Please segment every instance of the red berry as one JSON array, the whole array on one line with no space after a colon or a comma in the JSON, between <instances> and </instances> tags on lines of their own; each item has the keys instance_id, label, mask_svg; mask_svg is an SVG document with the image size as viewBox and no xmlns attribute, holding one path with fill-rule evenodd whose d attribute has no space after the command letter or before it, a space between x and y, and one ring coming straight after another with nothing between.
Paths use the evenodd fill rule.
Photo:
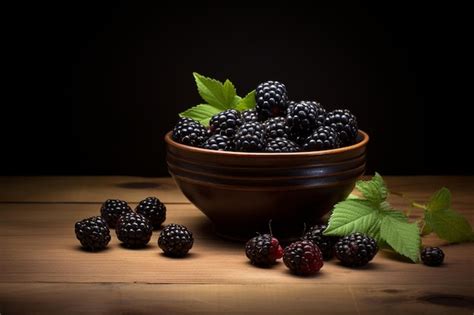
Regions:
<instances>
[{"instance_id":1,"label":"red berry","mask_svg":"<svg viewBox=\"0 0 474 315\"><path fill-rule=\"evenodd\" d=\"M298 275L309 275L313 274L317 272L322 268L323 264L323 259L322 254L320 250L317 245L312 242L308 240L301 240L293 243L286 247L284 251L283 260L286 266L294 273Z\"/></svg>"},{"instance_id":2,"label":"red berry","mask_svg":"<svg viewBox=\"0 0 474 315\"><path fill-rule=\"evenodd\" d=\"M270 234L262 234L264 235L259 235L249 240L246 244L245 248L247 257L249 258L252 264L260 266L268 266L275 263L277 259L280 259L283 255L283 248L279 245L279 241Z\"/></svg>"}]
</instances>

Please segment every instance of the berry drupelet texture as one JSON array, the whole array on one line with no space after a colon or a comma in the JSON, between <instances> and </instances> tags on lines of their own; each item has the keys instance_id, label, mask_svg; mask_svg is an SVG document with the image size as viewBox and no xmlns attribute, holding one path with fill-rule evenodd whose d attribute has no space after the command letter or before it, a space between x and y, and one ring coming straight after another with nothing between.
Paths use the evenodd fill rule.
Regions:
<instances>
[{"instance_id":1,"label":"berry drupelet texture","mask_svg":"<svg viewBox=\"0 0 474 315\"><path fill-rule=\"evenodd\" d=\"M275 139L269 139L267 143L264 151L270 153L292 152L298 152L300 151L300 147L294 142L286 138L277 138Z\"/></svg>"},{"instance_id":2,"label":"berry drupelet texture","mask_svg":"<svg viewBox=\"0 0 474 315\"><path fill-rule=\"evenodd\" d=\"M307 231L303 237L303 239L311 241L318 246L322 253L324 260L328 260L332 258L334 254L334 246L339 238L332 236L327 236L323 234L324 230L328 227L324 224L320 224L322 225L317 225L313 226Z\"/></svg>"},{"instance_id":3,"label":"berry drupelet texture","mask_svg":"<svg viewBox=\"0 0 474 315\"><path fill-rule=\"evenodd\" d=\"M260 120L265 120L271 117L284 116L286 113L288 105L288 98L287 91L285 85L277 81L268 81L260 84L256 89L256 109L258 116Z\"/></svg>"},{"instance_id":4,"label":"berry drupelet texture","mask_svg":"<svg viewBox=\"0 0 474 315\"><path fill-rule=\"evenodd\" d=\"M331 149L340 148L341 144L338 134L332 127L326 126L321 126L309 136L304 140L302 147L303 151L315 151Z\"/></svg>"},{"instance_id":5,"label":"berry drupelet texture","mask_svg":"<svg viewBox=\"0 0 474 315\"><path fill-rule=\"evenodd\" d=\"M144 247L149 242L152 235L153 227L149 220L143 216L143 215L131 212L132 213L127 213L121 216L117 223L116 229L116 233L118 238L126 247L135 248Z\"/></svg>"},{"instance_id":6,"label":"berry drupelet texture","mask_svg":"<svg viewBox=\"0 0 474 315\"><path fill-rule=\"evenodd\" d=\"M194 242L193 233L184 226L176 224L170 224L165 227L161 232L158 241L159 246L167 256L176 257L182 257L186 255L192 247Z\"/></svg>"},{"instance_id":7,"label":"berry drupelet texture","mask_svg":"<svg viewBox=\"0 0 474 315\"><path fill-rule=\"evenodd\" d=\"M166 220L166 207L158 198L154 197L148 197L140 202L135 209L136 213L140 214L147 218L152 225L155 230L160 227L162 223Z\"/></svg>"},{"instance_id":8,"label":"berry drupelet texture","mask_svg":"<svg viewBox=\"0 0 474 315\"><path fill-rule=\"evenodd\" d=\"M262 124L257 122L250 123L244 123L239 130L235 136L234 140L235 146L235 151L250 152L256 152L263 151L266 145L266 141L264 135L264 129Z\"/></svg>"},{"instance_id":9,"label":"berry drupelet texture","mask_svg":"<svg viewBox=\"0 0 474 315\"><path fill-rule=\"evenodd\" d=\"M98 251L103 249L107 246L111 239L109 229L104 219L101 216L91 217L75 223L75 233L77 238L80 242L84 249L91 251Z\"/></svg>"},{"instance_id":10,"label":"berry drupelet texture","mask_svg":"<svg viewBox=\"0 0 474 315\"><path fill-rule=\"evenodd\" d=\"M211 150L230 151L234 150L234 143L232 139L226 136L218 134L212 136L203 144L203 148Z\"/></svg>"},{"instance_id":11,"label":"berry drupelet texture","mask_svg":"<svg viewBox=\"0 0 474 315\"><path fill-rule=\"evenodd\" d=\"M245 248L246 255L252 264L259 266L269 266L275 263L277 259L280 259L283 255L283 250L276 238L269 234L262 234L264 235L259 235L252 238L246 243Z\"/></svg>"},{"instance_id":12,"label":"berry drupelet texture","mask_svg":"<svg viewBox=\"0 0 474 315\"><path fill-rule=\"evenodd\" d=\"M358 126L356 117L347 109L337 109L330 112L326 115L325 121L325 125L332 127L338 133L342 146L350 145L355 143L357 138L358 132Z\"/></svg>"},{"instance_id":13,"label":"berry drupelet texture","mask_svg":"<svg viewBox=\"0 0 474 315\"><path fill-rule=\"evenodd\" d=\"M425 247L421 252L421 257L422 261L425 265L432 266L439 266L443 263L444 259L445 256L443 251L438 247Z\"/></svg>"},{"instance_id":14,"label":"berry drupelet texture","mask_svg":"<svg viewBox=\"0 0 474 315\"><path fill-rule=\"evenodd\" d=\"M273 117L264 122L263 124L265 131L265 136L267 139L284 138L288 138L289 132L289 128L286 123L286 119L283 117Z\"/></svg>"},{"instance_id":15,"label":"berry drupelet texture","mask_svg":"<svg viewBox=\"0 0 474 315\"><path fill-rule=\"evenodd\" d=\"M352 267L358 267L366 265L370 261L372 260L378 251L377 242L372 238L364 234L360 233L354 233L340 239L335 246L335 252L336 256L344 265Z\"/></svg>"},{"instance_id":16,"label":"berry drupelet texture","mask_svg":"<svg viewBox=\"0 0 474 315\"><path fill-rule=\"evenodd\" d=\"M250 109L252 110L246 110L241 113L242 117L245 123L246 122L258 122L259 120L258 115L255 109Z\"/></svg>"},{"instance_id":17,"label":"berry drupelet texture","mask_svg":"<svg viewBox=\"0 0 474 315\"><path fill-rule=\"evenodd\" d=\"M287 119L287 124L290 129L291 136L295 138L300 137L304 137L309 135L316 129L324 124L325 110L321 107L315 106L310 102L299 102L291 106L286 117Z\"/></svg>"},{"instance_id":18,"label":"berry drupelet texture","mask_svg":"<svg viewBox=\"0 0 474 315\"><path fill-rule=\"evenodd\" d=\"M241 113L234 109L229 109L212 116L209 122L211 134L218 134L223 135L229 137L233 137L243 122L242 118Z\"/></svg>"},{"instance_id":19,"label":"berry drupelet texture","mask_svg":"<svg viewBox=\"0 0 474 315\"><path fill-rule=\"evenodd\" d=\"M133 212L129 205L125 201L116 199L107 199L102 205L100 211L102 217L110 228L115 228L117 222L121 215L126 213Z\"/></svg>"},{"instance_id":20,"label":"berry drupelet texture","mask_svg":"<svg viewBox=\"0 0 474 315\"><path fill-rule=\"evenodd\" d=\"M173 130L172 137L174 140L180 143L191 146L200 147L206 141L209 136L208 130L201 124L193 119L181 117Z\"/></svg>"},{"instance_id":21,"label":"berry drupelet texture","mask_svg":"<svg viewBox=\"0 0 474 315\"><path fill-rule=\"evenodd\" d=\"M294 273L298 275L304 275L304 276L313 274L317 272L322 268L323 264L323 257L321 252L319 248L312 241L306 240L302 240L290 244L284 251L283 260L286 266Z\"/></svg>"}]
</instances>

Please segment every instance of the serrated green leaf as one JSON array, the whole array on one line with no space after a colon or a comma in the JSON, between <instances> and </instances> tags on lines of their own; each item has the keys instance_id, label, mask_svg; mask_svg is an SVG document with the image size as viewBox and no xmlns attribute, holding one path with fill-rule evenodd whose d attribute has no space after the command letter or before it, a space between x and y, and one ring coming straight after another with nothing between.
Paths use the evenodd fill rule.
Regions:
<instances>
[{"instance_id":1,"label":"serrated green leaf","mask_svg":"<svg viewBox=\"0 0 474 315\"><path fill-rule=\"evenodd\" d=\"M407 223L408 222L408 218L403 212L393 209L389 209L391 210L383 210L382 214L388 216L401 222Z\"/></svg>"},{"instance_id":2,"label":"serrated green leaf","mask_svg":"<svg viewBox=\"0 0 474 315\"><path fill-rule=\"evenodd\" d=\"M236 106L236 109L240 111L251 109L255 108L256 102L255 96L256 94L255 90L254 90L250 92L243 98L241 100Z\"/></svg>"},{"instance_id":3,"label":"serrated green leaf","mask_svg":"<svg viewBox=\"0 0 474 315\"><path fill-rule=\"evenodd\" d=\"M443 187L438 191L431 196L430 200L426 206L426 208L430 211L440 211L448 209L451 207L451 193L448 188Z\"/></svg>"},{"instance_id":4,"label":"serrated green leaf","mask_svg":"<svg viewBox=\"0 0 474 315\"><path fill-rule=\"evenodd\" d=\"M450 209L448 209L441 211L429 211L429 210L425 212L425 224L426 228L431 230L437 234L440 238L445 240L451 243L456 243L465 241L469 241L473 240L473 233L472 228L470 224L466 218Z\"/></svg>"},{"instance_id":5,"label":"serrated green leaf","mask_svg":"<svg viewBox=\"0 0 474 315\"><path fill-rule=\"evenodd\" d=\"M181 117L185 117L194 119L194 120L198 121L205 126L209 126L209 121L212 116L222 111L220 109L215 107L208 104L201 104L196 106L192 107L185 111L179 114Z\"/></svg>"},{"instance_id":6,"label":"serrated green leaf","mask_svg":"<svg viewBox=\"0 0 474 315\"><path fill-rule=\"evenodd\" d=\"M222 111L230 108L235 95L235 89L232 83L227 83L227 86L224 87L225 84L217 80L203 76L195 72L193 74L197 86L198 92L203 99L209 104L221 110Z\"/></svg>"},{"instance_id":7,"label":"serrated green leaf","mask_svg":"<svg viewBox=\"0 0 474 315\"><path fill-rule=\"evenodd\" d=\"M364 198L378 204L386 200L388 194L388 190L382 177L377 173L375 173L371 180L365 181L360 180L356 182L356 187L362 194Z\"/></svg>"},{"instance_id":8,"label":"serrated green leaf","mask_svg":"<svg viewBox=\"0 0 474 315\"><path fill-rule=\"evenodd\" d=\"M419 233L419 229L417 224L404 222L390 215L387 215L383 217L380 228L380 237L384 240L398 253L410 259L414 262L418 262L421 241Z\"/></svg>"},{"instance_id":9,"label":"serrated green leaf","mask_svg":"<svg viewBox=\"0 0 474 315\"><path fill-rule=\"evenodd\" d=\"M329 220L327 229L323 232L326 235L345 236L354 232L359 232L367 234L377 239L380 239L379 231L380 227L380 213L375 209L373 204L371 201L359 199L350 199L338 203L334 208Z\"/></svg>"}]
</instances>

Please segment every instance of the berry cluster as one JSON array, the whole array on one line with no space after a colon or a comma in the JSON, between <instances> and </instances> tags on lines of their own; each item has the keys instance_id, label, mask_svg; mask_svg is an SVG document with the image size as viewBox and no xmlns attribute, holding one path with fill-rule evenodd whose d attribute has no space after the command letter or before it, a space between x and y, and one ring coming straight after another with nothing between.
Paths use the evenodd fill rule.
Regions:
<instances>
[{"instance_id":1,"label":"berry cluster","mask_svg":"<svg viewBox=\"0 0 474 315\"><path fill-rule=\"evenodd\" d=\"M256 108L240 112L234 109L229 109L216 114L210 119L208 128L190 118L181 118L173 130L172 136L175 141L187 145L213 150L249 152L284 152L315 151L332 149L353 144L357 141L358 129L356 117L347 109L338 109L327 112L320 103L313 101L290 101L285 85L277 81L262 82L256 89Z\"/></svg>"},{"instance_id":2,"label":"berry cluster","mask_svg":"<svg viewBox=\"0 0 474 315\"><path fill-rule=\"evenodd\" d=\"M110 229L114 228L118 239L122 242L123 246L131 248L140 248L144 247L149 243L154 229L159 229L166 218L166 207L157 197L149 197L139 202L134 212L126 201L115 199L108 199L102 205L100 210L101 216L92 217L79 221L75 225L75 233L77 238L85 250L92 251L98 251L106 248L111 239L110 233ZM180 257L185 256L192 247L194 242L193 234L185 226L174 224L170 224L163 228L160 234L158 241L159 246L167 256Z\"/></svg>"}]
</instances>

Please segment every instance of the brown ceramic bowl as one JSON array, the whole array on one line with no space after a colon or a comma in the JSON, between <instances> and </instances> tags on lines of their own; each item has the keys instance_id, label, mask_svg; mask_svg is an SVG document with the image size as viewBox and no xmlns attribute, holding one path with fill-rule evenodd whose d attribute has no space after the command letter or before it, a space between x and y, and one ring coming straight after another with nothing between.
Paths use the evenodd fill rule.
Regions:
<instances>
[{"instance_id":1,"label":"brown ceramic bowl","mask_svg":"<svg viewBox=\"0 0 474 315\"><path fill-rule=\"evenodd\" d=\"M273 234L283 239L289 239L301 236L305 224L309 226L320 221L321 217L330 211L334 204L346 198L354 187L356 181L364 172L366 161L366 148L369 138L365 132L359 131L358 142L350 146L332 150L290 153L252 153L215 151L183 145L172 140L171 132L166 134L168 170L185 196L213 222L216 232L220 235L228 238L245 240L259 232L268 232L268 221L272 220Z\"/></svg>"}]
</instances>

